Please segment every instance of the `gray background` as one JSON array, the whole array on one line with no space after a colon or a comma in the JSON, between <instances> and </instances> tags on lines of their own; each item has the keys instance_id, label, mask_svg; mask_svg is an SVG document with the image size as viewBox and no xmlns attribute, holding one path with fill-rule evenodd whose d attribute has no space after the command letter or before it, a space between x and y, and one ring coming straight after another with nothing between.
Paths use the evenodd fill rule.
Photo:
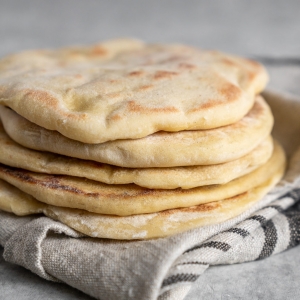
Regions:
<instances>
[{"instance_id":1,"label":"gray background","mask_svg":"<svg viewBox=\"0 0 300 300\"><path fill-rule=\"evenodd\" d=\"M300 1L294 0L285 1L273 0L217 0L211 1L155 0L117 0L107 1L85 0L27 0L0 0L0 56L25 49L63 46L70 44L94 43L108 38L127 37L135 37L151 42L179 42L207 48L212 48L256 58L265 63L271 75L270 88L287 91L300 96ZM300 249L298 247L262 261L230 266L211 267L195 284L188 296L187 300L206 299L300 299L300 293L297 287L300 276ZM2 250L0 247L0 299L32 299L92 299L80 292L63 284L47 282L21 267L4 262L2 258Z\"/></svg>"},{"instance_id":2,"label":"gray background","mask_svg":"<svg viewBox=\"0 0 300 300\"><path fill-rule=\"evenodd\" d=\"M115 0L107 1L87 0L83 1L77 0L0 0L0 54L4 54L14 51L28 48L61 46L68 44L92 43L103 39L129 36L143 39L152 42L183 42L207 48L217 48L221 50L250 55L283 56L296 57L300 52L300 23L299 19L300 11L300 2L296 0L251 0L221 0L207 1L185 0Z\"/></svg>"}]
</instances>

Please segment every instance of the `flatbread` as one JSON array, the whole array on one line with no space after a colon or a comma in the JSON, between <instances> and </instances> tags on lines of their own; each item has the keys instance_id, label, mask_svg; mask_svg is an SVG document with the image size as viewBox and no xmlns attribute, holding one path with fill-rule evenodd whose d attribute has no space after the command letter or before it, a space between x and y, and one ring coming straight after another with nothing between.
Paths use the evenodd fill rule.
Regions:
<instances>
[{"instance_id":1,"label":"flatbread","mask_svg":"<svg viewBox=\"0 0 300 300\"><path fill-rule=\"evenodd\" d=\"M245 192L263 183L273 174L284 168L285 164L285 157L283 149L276 142L273 154L267 163L250 173L223 185L213 185L184 190L179 188L174 190L150 189L140 187L133 184L123 185L109 185L85 179L69 176L47 175L14 168L3 165L0 165L0 178L29 194L40 201L51 205L65 207L83 209L94 213L124 216L139 214L156 212L181 207L188 207L201 204L225 199Z\"/></svg>"},{"instance_id":2,"label":"flatbread","mask_svg":"<svg viewBox=\"0 0 300 300\"><path fill-rule=\"evenodd\" d=\"M133 140L121 140L98 144L86 144L69 139L55 131L47 130L28 121L13 111L8 108L0 106L0 115L5 129L9 136L18 143L28 148L43 151L47 151L69 156L123 167L134 168L168 167L181 166L208 165L223 163L237 159L249 153L261 143L270 134L273 124L273 117L269 107L261 97L257 97L255 104L249 113L241 120L236 123L226 126L210 130L184 131L175 133L159 132L141 139Z\"/></svg>"},{"instance_id":3,"label":"flatbread","mask_svg":"<svg viewBox=\"0 0 300 300\"><path fill-rule=\"evenodd\" d=\"M182 188L191 188L199 186L214 184L223 184L243 175L247 174L266 162L272 154L273 150L273 142L270 136L251 152L241 158L227 163L205 166L176 167L170 168L147 168L139 169L123 168L64 156L47 152L41 152L29 149L22 146L13 141L5 132L0 122L0 163L34 172L82 177L109 184L123 184L134 183L137 185L149 188L169 189Z\"/></svg>"},{"instance_id":4,"label":"flatbread","mask_svg":"<svg viewBox=\"0 0 300 300\"><path fill-rule=\"evenodd\" d=\"M253 105L255 95L263 90L268 80L268 76L264 68L257 62L232 56L215 51L206 51L182 45L155 45L129 40L114 41L85 47L73 47L54 50L39 50L11 55L0 60L0 104L8 106L30 121L50 130L55 130L69 138L86 143L99 143L119 139L137 139L158 131L178 131L190 129L210 129L234 123L246 115Z\"/></svg>"},{"instance_id":5,"label":"flatbread","mask_svg":"<svg viewBox=\"0 0 300 300\"><path fill-rule=\"evenodd\" d=\"M0 179L0 209L7 212L11 212L19 216L23 216L42 213L42 209L46 208L46 205L40 202L35 199L30 195L23 192L17 188L6 182Z\"/></svg>"},{"instance_id":6,"label":"flatbread","mask_svg":"<svg viewBox=\"0 0 300 300\"><path fill-rule=\"evenodd\" d=\"M227 199L219 201L186 208L173 209L155 213L123 217L95 214L83 210L51 206L38 201L5 182L0 179L0 209L19 215L24 215L36 213L43 213L49 217L59 221L80 232L92 237L129 240L132 239L145 239L163 237L179 233L191 229L223 222L240 214L252 206L262 198L279 181L283 174L284 170L283 166L277 170L269 174L269 178L262 184L243 193Z\"/></svg>"}]
</instances>

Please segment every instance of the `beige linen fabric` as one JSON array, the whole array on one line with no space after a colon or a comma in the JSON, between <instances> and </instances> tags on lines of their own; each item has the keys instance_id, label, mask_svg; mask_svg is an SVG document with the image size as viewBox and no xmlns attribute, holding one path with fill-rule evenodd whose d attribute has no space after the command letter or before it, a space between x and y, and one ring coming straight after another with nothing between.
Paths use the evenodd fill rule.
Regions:
<instances>
[{"instance_id":1,"label":"beige linen fabric","mask_svg":"<svg viewBox=\"0 0 300 300\"><path fill-rule=\"evenodd\" d=\"M23 266L49 280L60 280L98 299L106 300L119 299L136 299L159 300L183 299L190 286L187 284L179 286L175 285L166 290L161 288L165 278L174 271L178 262L184 257L183 253L187 250L198 245L222 231L230 229L259 209L264 207L282 195L300 186L300 160L298 151L288 169L286 176L276 188L249 210L235 218L220 224L199 229L195 229L172 237L146 241L138 241L128 242L89 238L83 237L79 238L77 234L66 226L44 217L17 217L5 212L0 212L0 241L5 250L4 255L6 260ZM273 95L269 93L266 97L271 105L277 122L275 126L274 135L283 142L290 157L300 144L300 135L294 135L300 132L300 100L287 96ZM249 246L245 252L238 248L233 247L232 258L222 261L216 256L210 255L212 263L228 263L239 262L256 259L255 248ZM272 208L272 214L265 215L267 219L279 213ZM277 253L287 247L280 245L276 248ZM250 240L257 235L255 229L251 235ZM237 243L241 240L235 239L231 242Z\"/></svg>"}]
</instances>

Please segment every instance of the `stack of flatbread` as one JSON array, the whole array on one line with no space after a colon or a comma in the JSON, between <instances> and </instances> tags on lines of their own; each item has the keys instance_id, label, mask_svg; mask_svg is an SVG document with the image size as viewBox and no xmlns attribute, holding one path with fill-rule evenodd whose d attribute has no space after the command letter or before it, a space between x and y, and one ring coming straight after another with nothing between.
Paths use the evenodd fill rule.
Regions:
<instances>
[{"instance_id":1,"label":"stack of flatbread","mask_svg":"<svg viewBox=\"0 0 300 300\"><path fill-rule=\"evenodd\" d=\"M42 213L65 224L88 236L118 239L143 239L167 236L193 228L221 222L240 214L259 200L280 180L285 168L285 156L281 147L270 135L273 124L273 117L269 107L259 94L264 88L268 79L265 69L256 62L214 51L205 51L181 45L154 45L132 40L115 40L87 47L72 47L55 50L28 51L3 58L0 62L0 113L2 124L0 131L0 209L20 215Z\"/></svg>"}]
</instances>

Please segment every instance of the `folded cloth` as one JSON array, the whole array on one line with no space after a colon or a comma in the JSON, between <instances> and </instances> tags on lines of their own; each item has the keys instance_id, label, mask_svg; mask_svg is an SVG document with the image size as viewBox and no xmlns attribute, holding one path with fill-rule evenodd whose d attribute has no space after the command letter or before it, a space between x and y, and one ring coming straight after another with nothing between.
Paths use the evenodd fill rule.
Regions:
<instances>
[{"instance_id":1,"label":"folded cloth","mask_svg":"<svg viewBox=\"0 0 300 300\"><path fill-rule=\"evenodd\" d=\"M89 238L81 235L64 225L45 217L17 217L8 213L0 212L0 243L4 248L4 260L18 264L32 271L47 280L62 281L98 299L157 299L162 300L183 299L188 292L192 284L210 265L238 263L265 258L294 246L300 243L300 209L296 202L300 199L300 129L300 100L289 96L268 92L264 95L273 109L276 124L273 135L284 144L290 161L286 175L274 189L253 207L239 216L223 223L191 230L171 237L145 241L121 241Z\"/></svg>"}]
</instances>

